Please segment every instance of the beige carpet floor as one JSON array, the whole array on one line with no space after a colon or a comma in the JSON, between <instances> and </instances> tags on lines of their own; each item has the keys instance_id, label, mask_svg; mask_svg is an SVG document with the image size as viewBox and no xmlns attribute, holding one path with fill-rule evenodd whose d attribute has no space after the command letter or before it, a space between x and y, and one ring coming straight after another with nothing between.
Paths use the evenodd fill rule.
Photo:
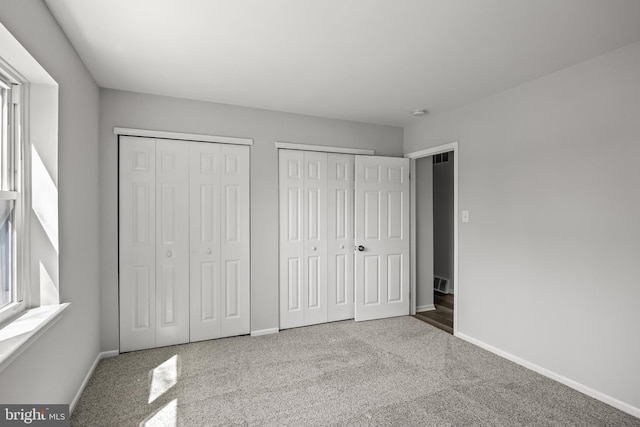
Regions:
<instances>
[{"instance_id":1,"label":"beige carpet floor","mask_svg":"<svg viewBox=\"0 0 640 427\"><path fill-rule=\"evenodd\" d=\"M100 362L71 418L72 426L318 426L322 425L367 426L640 426L640 420L454 337L411 316L365 322L346 321L283 331L277 334L258 337L244 336L128 353Z\"/></svg>"}]
</instances>

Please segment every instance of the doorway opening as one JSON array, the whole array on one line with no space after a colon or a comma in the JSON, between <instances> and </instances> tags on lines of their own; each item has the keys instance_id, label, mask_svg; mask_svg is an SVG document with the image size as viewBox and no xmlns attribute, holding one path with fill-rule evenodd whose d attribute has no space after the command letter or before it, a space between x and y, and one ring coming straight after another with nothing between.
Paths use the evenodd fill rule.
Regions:
<instances>
[{"instance_id":1,"label":"doorway opening","mask_svg":"<svg viewBox=\"0 0 640 427\"><path fill-rule=\"evenodd\" d=\"M406 155L411 158L412 190L412 238L412 313L417 318L447 332L456 335L456 311L458 298L457 267L458 260L457 251L457 142Z\"/></svg>"}]
</instances>

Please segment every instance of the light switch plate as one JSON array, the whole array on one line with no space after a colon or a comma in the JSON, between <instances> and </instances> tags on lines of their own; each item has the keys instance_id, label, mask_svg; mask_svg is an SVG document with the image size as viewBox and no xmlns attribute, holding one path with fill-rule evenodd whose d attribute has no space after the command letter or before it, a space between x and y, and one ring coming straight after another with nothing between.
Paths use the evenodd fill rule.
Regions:
<instances>
[{"instance_id":1,"label":"light switch plate","mask_svg":"<svg viewBox=\"0 0 640 427\"><path fill-rule=\"evenodd\" d=\"M469 221L469 211L467 210L463 210L462 213L462 222L464 223L468 223Z\"/></svg>"}]
</instances>

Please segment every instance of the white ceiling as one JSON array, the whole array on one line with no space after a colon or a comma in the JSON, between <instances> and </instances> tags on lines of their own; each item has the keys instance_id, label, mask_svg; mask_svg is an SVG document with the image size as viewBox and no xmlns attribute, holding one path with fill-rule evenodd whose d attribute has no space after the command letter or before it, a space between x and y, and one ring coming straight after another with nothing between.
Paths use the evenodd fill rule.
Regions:
<instances>
[{"instance_id":1,"label":"white ceiling","mask_svg":"<svg viewBox=\"0 0 640 427\"><path fill-rule=\"evenodd\" d=\"M103 87L350 120L403 126L418 120L409 114L414 108L426 108L433 114L454 108L640 40L640 1L632 0L45 0L99 85Z\"/></svg>"}]
</instances>

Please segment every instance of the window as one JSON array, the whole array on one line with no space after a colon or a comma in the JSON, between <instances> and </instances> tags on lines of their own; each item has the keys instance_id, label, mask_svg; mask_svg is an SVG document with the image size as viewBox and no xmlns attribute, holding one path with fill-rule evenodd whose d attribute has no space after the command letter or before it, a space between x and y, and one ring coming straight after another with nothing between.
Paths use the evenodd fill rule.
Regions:
<instances>
[{"instance_id":1,"label":"window","mask_svg":"<svg viewBox=\"0 0 640 427\"><path fill-rule=\"evenodd\" d=\"M0 371L18 357L20 353L54 324L70 304L59 302L59 273L57 161L58 139L58 84L0 22L0 148Z\"/></svg>"},{"instance_id":2,"label":"window","mask_svg":"<svg viewBox=\"0 0 640 427\"><path fill-rule=\"evenodd\" d=\"M19 270L21 266L20 250L22 231L20 214L24 196L21 192L21 156L20 96L20 87L7 73L0 69L0 217L0 320L16 311L23 301Z\"/></svg>"}]
</instances>

